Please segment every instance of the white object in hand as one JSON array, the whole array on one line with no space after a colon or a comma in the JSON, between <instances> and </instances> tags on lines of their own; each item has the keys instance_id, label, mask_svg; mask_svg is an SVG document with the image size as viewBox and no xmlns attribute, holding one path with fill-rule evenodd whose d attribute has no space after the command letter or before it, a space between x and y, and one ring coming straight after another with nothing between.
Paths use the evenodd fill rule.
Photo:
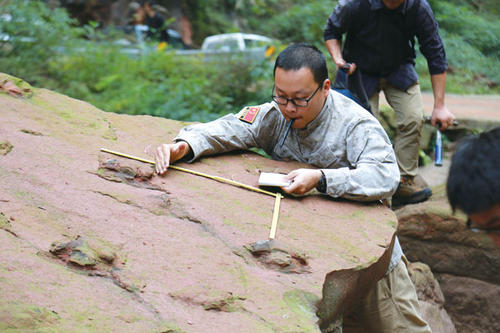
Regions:
<instances>
[{"instance_id":1,"label":"white object in hand","mask_svg":"<svg viewBox=\"0 0 500 333\"><path fill-rule=\"evenodd\" d=\"M285 187L290 185L291 183L290 181L285 179L286 174L274 173L262 172L260 175L259 180L258 182L259 186L272 186Z\"/></svg>"}]
</instances>

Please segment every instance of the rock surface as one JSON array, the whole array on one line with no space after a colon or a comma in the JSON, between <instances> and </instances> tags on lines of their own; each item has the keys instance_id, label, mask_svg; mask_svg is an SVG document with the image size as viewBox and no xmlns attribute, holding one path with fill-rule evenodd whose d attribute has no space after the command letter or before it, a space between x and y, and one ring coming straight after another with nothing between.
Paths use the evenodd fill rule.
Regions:
<instances>
[{"instance_id":1,"label":"rock surface","mask_svg":"<svg viewBox=\"0 0 500 333\"><path fill-rule=\"evenodd\" d=\"M463 277L447 274L436 274L441 287L446 296L446 303L445 307L455 323L458 332L483 333L491 333L500 332L500 285L494 284L471 278Z\"/></svg>"},{"instance_id":2,"label":"rock surface","mask_svg":"<svg viewBox=\"0 0 500 333\"><path fill-rule=\"evenodd\" d=\"M409 260L423 262L429 266L439 282L445 300L444 307L455 325L457 332L461 333L478 332L498 332L500 325L500 308L499 304L500 280L500 235L492 233L480 232L469 230L466 226L466 216L459 212L453 214L446 197L444 184L433 186L433 195L429 201L419 204L406 206L395 211L398 217L398 234L404 251ZM434 309L429 314L437 314ZM425 317L425 305L422 310ZM426 318L431 321L430 317Z\"/></svg>"},{"instance_id":3,"label":"rock surface","mask_svg":"<svg viewBox=\"0 0 500 333\"><path fill-rule=\"evenodd\" d=\"M434 333L456 333L455 327L452 321L444 307L445 300L439 284L432 273L428 265L420 262L410 263L408 267L409 274L415 286L420 305L420 309L423 317L428 323Z\"/></svg>"},{"instance_id":4,"label":"rock surface","mask_svg":"<svg viewBox=\"0 0 500 333\"><path fill-rule=\"evenodd\" d=\"M255 251L255 242L267 240L274 207L274 197L174 170L163 177L154 176L150 165L100 152L103 147L143 157L146 144L170 141L184 124L180 122L146 116L130 116L105 113L88 104L42 89L28 88L31 96L16 97L0 92L2 120L0 142L8 142L10 149L0 156L0 291L0 330L116 332L320 332L316 310L321 309L323 328L338 320L346 303L362 294L364 282L375 280L385 272L397 223L393 212L379 204L363 204L329 199L317 194L301 197L285 197L281 203L276 244L265 251ZM285 172L297 168L298 164L272 161L250 152L203 159L193 164L181 166L255 186L260 171ZM338 272L348 272L348 278L338 278Z\"/></svg>"},{"instance_id":5,"label":"rock surface","mask_svg":"<svg viewBox=\"0 0 500 333\"><path fill-rule=\"evenodd\" d=\"M398 221L398 234L402 240L404 250L410 261L422 261L429 265L434 273L445 273L475 278L500 285L500 240L499 235L494 233L476 232L466 227L466 216L459 212L453 215L444 192L444 185L434 188L433 199L424 203L413 205L409 205L397 211Z\"/></svg>"}]
</instances>

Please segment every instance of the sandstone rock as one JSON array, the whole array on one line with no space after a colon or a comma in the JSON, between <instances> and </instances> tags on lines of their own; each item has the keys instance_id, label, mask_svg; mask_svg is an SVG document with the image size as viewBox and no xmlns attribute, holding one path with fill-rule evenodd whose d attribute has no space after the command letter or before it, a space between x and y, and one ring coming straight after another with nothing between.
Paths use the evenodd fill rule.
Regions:
<instances>
[{"instance_id":1,"label":"sandstone rock","mask_svg":"<svg viewBox=\"0 0 500 333\"><path fill-rule=\"evenodd\" d=\"M446 199L443 194L444 188L435 188L433 199L424 203L413 205L409 205L396 211L399 220L398 231L403 249L410 261L422 261L429 265L434 273L448 273L460 276L466 276L500 284L500 246L496 244L495 235L482 232L476 232L469 230L466 226L466 217L459 213L453 215Z\"/></svg>"},{"instance_id":2,"label":"sandstone rock","mask_svg":"<svg viewBox=\"0 0 500 333\"><path fill-rule=\"evenodd\" d=\"M497 236L483 232L475 232L466 228L466 216L458 212L453 215L444 191L444 184L433 188L434 195L429 201L395 210L399 220L398 232L401 243L408 260L425 262L429 266L437 277L445 300L444 304L435 281L424 278L422 283L418 276L428 270L423 265L416 268L415 282L422 304L423 315L431 322L436 321L446 323L448 319L441 309L443 305L454 324L457 332L497 332L499 323L498 307L500 276L500 248Z\"/></svg>"},{"instance_id":3,"label":"sandstone rock","mask_svg":"<svg viewBox=\"0 0 500 333\"><path fill-rule=\"evenodd\" d=\"M140 166L137 170L137 174L136 172L137 177L138 177L144 180L150 179L154 174L154 167L152 166Z\"/></svg>"},{"instance_id":4,"label":"sandstone rock","mask_svg":"<svg viewBox=\"0 0 500 333\"><path fill-rule=\"evenodd\" d=\"M5 216L1 211L0 214L0 229L6 230L6 231L11 229L11 224L9 220Z\"/></svg>"},{"instance_id":5,"label":"sandstone rock","mask_svg":"<svg viewBox=\"0 0 500 333\"><path fill-rule=\"evenodd\" d=\"M439 284L433 275L428 265L420 262L410 263L408 270L410 276L415 286L420 305L420 309L423 317L427 322L434 333L456 333L455 327L444 307L445 300Z\"/></svg>"},{"instance_id":6,"label":"sandstone rock","mask_svg":"<svg viewBox=\"0 0 500 333\"><path fill-rule=\"evenodd\" d=\"M10 142L6 141L0 141L0 155L6 155L13 149L13 145Z\"/></svg>"},{"instance_id":7,"label":"sandstone rock","mask_svg":"<svg viewBox=\"0 0 500 333\"><path fill-rule=\"evenodd\" d=\"M98 245L91 246L88 241L81 237L77 237L76 239L69 242L56 242L51 244L50 252L64 261L83 267L93 267L101 263L112 264L117 255L109 248L105 246L96 246Z\"/></svg>"},{"instance_id":8,"label":"sandstone rock","mask_svg":"<svg viewBox=\"0 0 500 333\"><path fill-rule=\"evenodd\" d=\"M435 279L428 265L420 262L409 263L408 270L411 279L415 286L419 300L423 300L429 303L440 306L444 305L444 297L440 288L439 283Z\"/></svg>"},{"instance_id":9,"label":"sandstone rock","mask_svg":"<svg viewBox=\"0 0 500 333\"><path fill-rule=\"evenodd\" d=\"M392 211L378 203L366 204L330 199L318 194L282 198L276 239L287 245L256 256L244 246L268 238L275 201L273 197L172 169L163 177L151 174L151 165L100 152L102 147L144 157L144 147L153 142L170 142L184 123L146 116L129 116L103 112L85 103L42 89L33 89L34 94L29 101L0 94L2 109L2 132L15 147L0 163L0 176L2 185L1 212L16 219L10 228L16 233L0 231L0 274L0 308L5 309L14 302L28 302L57 312L60 318L49 325L52 331L205 332L319 332L317 311L322 314L322 326L334 326L342 315L345 300L362 296L368 285L386 271L397 218ZM191 165L178 164L186 168L256 186L260 171L288 171L304 166L297 163L271 161L251 152L204 158ZM337 272L348 272L349 278L337 283ZM31 135L20 130L27 129L51 135ZM53 255L49 252L53 240L65 240L52 246Z\"/></svg>"},{"instance_id":10,"label":"sandstone rock","mask_svg":"<svg viewBox=\"0 0 500 333\"><path fill-rule=\"evenodd\" d=\"M5 306L0 306L0 331L5 332L11 332L30 331L34 332L49 331L51 327L55 326L60 319L60 317L57 313L46 308L30 304L16 302Z\"/></svg>"},{"instance_id":11,"label":"sandstone rock","mask_svg":"<svg viewBox=\"0 0 500 333\"><path fill-rule=\"evenodd\" d=\"M26 82L22 80L6 74L0 72L0 92L4 92L13 97L24 97L28 98L32 97L33 93L32 87Z\"/></svg>"},{"instance_id":12,"label":"sandstone rock","mask_svg":"<svg viewBox=\"0 0 500 333\"><path fill-rule=\"evenodd\" d=\"M259 241L249 245L245 245L245 248L260 262L269 268L278 270L287 273L296 273L298 274L310 272L307 260L307 257L304 253L287 245L282 242L275 240L268 240L264 241Z\"/></svg>"},{"instance_id":13,"label":"sandstone rock","mask_svg":"<svg viewBox=\"0 0 500 333\"><path fill-rule=\"evenodd\" d=\"M170 296L174 299L180 300L184 302L201 306L204 310L209 311L234 312L244 308L244 302L247 298L243 296L235 295L231 291L215 290L212 289L208 286L193 286L184 290L171 292Z\"/></svg>"},{"instance_id":14,"label":"sandstone rock","mask_svg":"<svg viewBox=\"0 0 500 333\"><path fill-rule=\"evenodd\" d=\"M448 274L436 274L443 292L446 296L446 300L445 307L456 325L457 332L462 333L468 332L473 333L492 333L500 331L500 286L472 278L455 276Z\"/></svg>"},{"instance_id":15,"label":"sandstone rock","mask_svg":"<svg viewBox=\"0 0 500 333\"><path fill-rule=\"evenodd\" d=\"M419 300L421 314L424 319L428 323L431 328L432 332L437 333L456 333L457 331L454 323L450 317L447 311L444 307L436 305L427 301Z\"/></svg>"},{"instance_id":16,"label":"sandstone rock","mask_svg":"<svg viewBox=\"0 0 500 333\"><path fill-rule=\"evenodd\" d=\"M40 132L34 130L28 129L21 129L21 132L32 135L41 136L42 136L44 135Z\"/></svg>"}]
</instances>

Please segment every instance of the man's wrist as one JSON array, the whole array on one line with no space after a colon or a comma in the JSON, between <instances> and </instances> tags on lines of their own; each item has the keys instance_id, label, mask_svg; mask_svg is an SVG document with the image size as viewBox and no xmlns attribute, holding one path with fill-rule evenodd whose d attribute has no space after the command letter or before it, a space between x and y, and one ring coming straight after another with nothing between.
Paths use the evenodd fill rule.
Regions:
<instances>
[{"instance_id":1,"label":"man's wrist","mask_svg":"<svg viewBox=\"0 0 500 333\"><path fill-rule=\"evenodd\" d=\"M181 157L177 160L182 161L189 161L193 159L194 157L194 153L191 147L187 141L181 139L177 139L175 142L176 144L181 143L181 142L186 144L186 147L183 152Z\"/></svg>"},{"instance_id":2,"label":"man's wrist","mask_svg":"<svg viewBox=\"0 0 500 333\"><path fill-rule=\"evenodd\" d=\"M316 188L320 193L326 193L327 185L326 181L326 177L323 171L321 169L320 171L321 173L321 177L318 182Z\"/></svg>"}]
</instances>

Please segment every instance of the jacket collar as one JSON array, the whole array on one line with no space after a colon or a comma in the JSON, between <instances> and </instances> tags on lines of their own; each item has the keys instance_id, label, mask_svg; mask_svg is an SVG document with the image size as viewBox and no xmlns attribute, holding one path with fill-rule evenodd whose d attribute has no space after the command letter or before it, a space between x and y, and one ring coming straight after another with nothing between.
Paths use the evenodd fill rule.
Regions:
<instances>
[{"instance_id":1,"label":"jacket collar","mask_svg":"<svg viewBox=\"0 0 500 333\"><path fill-rule=\"evenodd\" d=\"M327 97L324 105L322 109L315 119L312 120L304 129L298 130L298 132L299 136L303 137L308 135L320 126L326 123L328 119L329 115L328 115L333 104L332 90L330 88L330 91Z\"/></svg>"}]
</instances>

